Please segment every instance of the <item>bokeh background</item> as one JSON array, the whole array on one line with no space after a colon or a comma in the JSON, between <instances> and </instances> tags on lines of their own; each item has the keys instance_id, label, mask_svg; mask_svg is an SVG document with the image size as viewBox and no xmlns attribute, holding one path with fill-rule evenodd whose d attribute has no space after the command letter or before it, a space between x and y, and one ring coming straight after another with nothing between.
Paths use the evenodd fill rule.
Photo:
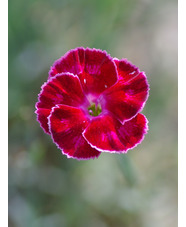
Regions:
<instances>
[{"instance_id":1,"label":"bokeh background","mask_svg":"<svg viewBox=\"0 0 186 227\"><path fill-rule=\"evenodd\" d=\"M177 1L172 0L35 0L9 0L9 227L134 227L177 227ZM54 61L69 50L78 46L91 47L104 49L114 57L126 58L146 72L150 85L150 95L143 112L149 120L149 131L145 139L141 144L126 155L102 154L97 160L79 161L68 159L62 155L48 135L44 134L37 121L34 112L38 94L41 86L47 79L49 69Z\"/></svg>"}]
</instances>

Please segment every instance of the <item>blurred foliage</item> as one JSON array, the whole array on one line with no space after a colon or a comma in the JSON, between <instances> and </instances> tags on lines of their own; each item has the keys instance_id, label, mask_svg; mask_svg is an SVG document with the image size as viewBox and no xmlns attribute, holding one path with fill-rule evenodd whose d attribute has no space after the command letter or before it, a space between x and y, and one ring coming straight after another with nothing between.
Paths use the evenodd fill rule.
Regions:
<instances>
[{"instance_id":1,"label":"blurred foliage","mask_svg":"<svg viewBox=\"0 0 186 227\"><path fill-rule=\"evenodd\" d=\"M173 0L127 0L29 0L9 0L9 227L88 227L158 227L177 227L177 1ZM149 120L149 131L143 143L125 155L103 154L97 160L79 161L68 159L62 155L48 135L44 134L37 121L34 112L38 94L41 86L47 79L49 69L54 61L69 50L78 46L91 47L104 49L114 57L127 58L147 74L151 89L149 98L143 112Z\"/></svg>"}]
</instances>

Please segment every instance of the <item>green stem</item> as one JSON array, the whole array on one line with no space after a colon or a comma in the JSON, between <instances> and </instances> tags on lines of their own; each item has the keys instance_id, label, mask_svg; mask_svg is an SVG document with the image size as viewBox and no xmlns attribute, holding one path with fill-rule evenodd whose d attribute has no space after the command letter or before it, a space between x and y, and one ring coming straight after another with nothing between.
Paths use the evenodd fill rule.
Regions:
<instances>
[{"instance_id":1,"label":"green stem","mask_svg":"<svg viewBox=\"0 0 186 227\"><path fill-rule=\"evenodd\" d=\"M137 182L137 176L136 172L128 155L126 154L119 154L121 155L117 155L117 159L118 159L119 166L127 182L130 186L134 186Z\"/></svg>"}]
</instances>

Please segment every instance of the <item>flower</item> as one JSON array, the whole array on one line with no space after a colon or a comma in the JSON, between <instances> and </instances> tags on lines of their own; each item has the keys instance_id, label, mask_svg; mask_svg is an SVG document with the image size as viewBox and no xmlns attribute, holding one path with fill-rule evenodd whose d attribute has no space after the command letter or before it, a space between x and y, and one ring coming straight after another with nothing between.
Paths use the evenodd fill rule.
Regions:
<instances>
[{"instance_id":1,"label":"flower","mask_svg":"<svg viewBox=\"0 0 186 227\"><path fill-rule=\"evenodd\" d=\"M126 153L129 149L133 148L143 140L148 129L146 117L143 114L139 113L143 108L148 96L149 87L146 76L144 72L140 72L138 68L125 59L120 60L113 58L104 51L98 49L94 49L79 47L68 52L54 63L49 72L48 80L43 85L36 104L36 109L37 119L45 132L51 135L54 142L58 147L68 158L72 158L80 160L98 157L102 152L121 153Z\"/></svg>"}]
</instances>

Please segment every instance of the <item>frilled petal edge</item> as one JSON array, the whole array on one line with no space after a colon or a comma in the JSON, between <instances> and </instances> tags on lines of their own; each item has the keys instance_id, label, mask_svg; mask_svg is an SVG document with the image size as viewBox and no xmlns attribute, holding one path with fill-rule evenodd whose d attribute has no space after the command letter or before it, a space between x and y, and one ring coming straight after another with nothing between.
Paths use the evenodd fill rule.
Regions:
<instances>
[{"instance_id":1,"label":"frilled petal edge","mask_svg":"<svg viewBox=\"0 0 186 227\"><path fill-rule=\"evenodd\" d=\"M54 63L49 72L49 78L52 77L58 73L65 72L69 72L77 75L80 79L83 89L85 93L100 94L105 90L110 87L117 81L118 77L116 66L113 60L107 52L99 49L94 49L79 47L68 52Z\"/></svg>"},{"instance_id":2,"label":"frilled petal edge","mask_svg":"<svg viewBox=\"0 0 186 227\"><path fill-rule=\"evenodd\" d=\"M61 73L53 77L45 83L44 84L38 97L39 101L36 104L36 110L37 118L40 123L40 124L46 133L50 134L48 127L48 121L47 117L48 117L52 108L53 107L57 104L64 104L77 107L81 105L85 102L85 97L78 77L70 73Z\"/></svg>"},{"instance_id":3,"label":"frilled petal edge","mask_svg":"<svg viewBox=\"0 0 186 227\"><path fill-rule=\"evenodd\" d=\"M37 108L35 112L37 116L37 121L38 121L41 127L45 133L50 134L48 126L48 121L47 117L49 116L51 111L50 109L40 108L38 110Z\"/></svg>"},{"instance_id":4,"label":"frilled petal edge","mask_svg":"<svg viewBox=\"0 0 186 227\"><path fill-rule=\"evenodd\" d=\"M149 94L149 85L146 76L144 72L140 72L136 67L126 61L123 60L119 61L118 59L117 64L118 66L119 80L117 83L110 88L104 91L102 95L102 101L104 108L108 110L122 123L129 120L142 110L145 104Z\"/></svg>"},{"instance_id":5,"label":"frilled petal edge","mask_svg":"<svg viewBox=\"0 0 186 227\"><path fill-rule=\"evenodd\" d=\"M148 125L148 122L145 116L141 114L137 114L137 116L130 120L122 124L120 122L108 115L100 117L95 118L87 127L84 131L83 134L84 137L91 146L102 152L119 153L125 153L130 149L136 146L143 140L144 136L147 132L148 128L147 123Z\"/></svg>"},{"instance_id":6,"label":"frilled petal edge","mask_svg":"<svg viewBox=\"0 0 186 227\"><path fill-rule=\"evenodd\" d=\"M118 128L117 131L119 137L121 142L125 145L125 151L127 151L135 147L142 142L144 138L147 133L148 129L148 121L146 117L143 114L139 113L135 116L135 117L128 121L123 124L123 125L119 123L116 127Z\"/></svg>"},{"instance_id":7,"label":"frilled petal edge","mask_svg":"<svg viewBox=\"0 0 186 227\"><path fill-rule=\"evenodd\" d=\"M97 158L100 154L100 152L89 145L82 135L82 133L87 126L88 125L88 121L81 109L64 105L55 105L57 106L53 107L51 113L48 118L49 120L49 126L52 138L54 142L57 146L62 152L64 154L69 158L72 158L80 160L92 159Z\"/></svg>"},{"instance_id":8,"label":"frilled petal edge","mask_svg":"<svg viewBox=\"0 0 186 227\"><path fill-rule=\"evenodd\" d=\"M119 80L122 79L126 82L134 77L139 74L140 71L139 68L134 65L129 61L126 59L122 59L120 60L116 58L113 59L116 65L118 73L119 79Z\"/></svg>"},{"instance_id":9,"label":"frilled petal edge","mask_svg":"<svg viewBox=\"0 0 186 227\"><path fill-rule=\"evenodd\" d=\"M110 152L116 152L124 150L125 148L118 137L115 125L115 121L111 116L107 115L103 116L102 116L94 118L84 131L83 134L84 137L87 141L92 147L97 149L101 151Z\"/></svg>"}]
</instances>

